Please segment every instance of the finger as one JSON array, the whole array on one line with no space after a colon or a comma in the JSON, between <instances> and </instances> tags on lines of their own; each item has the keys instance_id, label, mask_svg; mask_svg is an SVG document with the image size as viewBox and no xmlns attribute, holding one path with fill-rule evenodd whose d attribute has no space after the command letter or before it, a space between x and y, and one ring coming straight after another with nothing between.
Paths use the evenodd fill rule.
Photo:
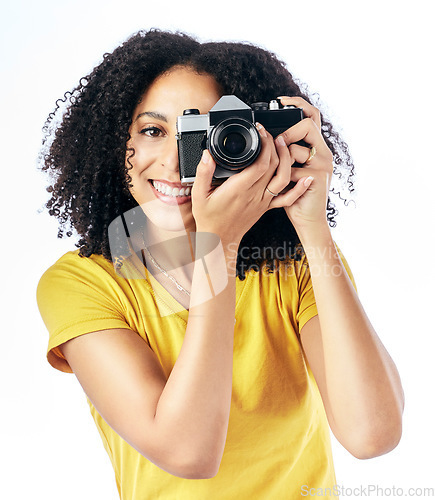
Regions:
<instances>
[{"instance_id":1,"label":"finger","mask_svg":"<svg viewBox=\"0 0 435 500\"><path fill-rule=\"evenodd\" d=\"M309 148L295 144L291 144L288 149L292 158L296 163L309 165L310 166L316 165L320 159L316 149L314 149L313 154L312 156L312 149L314 148Z\"/></svg>"},{"instance_id":2,"label":"finger","mask_svg":"<svg viewBox=\"0 0 435 500\"><path fill-rule=\"evenodd\" d=\"M304 195L309 188L314 178L310 176L306 177L301 178L293 188L286 192L272 199L269 208L276 208L287 207L293 205L300 197Z\"/></svg>"},{"instance_id":3,"label":"finger","mask_svg":"<svg viewBox=\"0 0 435 500\"><path fill-rule=\"evenodd\" d=\"M331 180L331 173L327 171L318 171L315 173L311 171L307 171L304 167L303 169L292 169L291 182L297 183L306 179L308 174L312 172L311 178L315 177L315 180L310 183L316 182L315 186L316 190L321 189L321 186L325 186L326 193L329 193L330 184Z\"/></svg>"},{"instance_id":4,"label":"finger","mask_svg":"<svg viewBox=\"0 0 435 500\"><path fill-rule=\"evenodd\" d=\"M252 186L267 185L279 164L279 158L274 145L272 136L262 125L257 123L256 126L261 138L261 151L255 162L237 174L231 177L234 183L238 182L245 188Z\"/></svg>"},{"instance_id":5,"label":"finger","mask_svg":"<svg viewBox=\"0 0 435 500\"><path fill-rule=\"evenodd\" d=\"M192 196L201 195L199 196L205 197L211 192L213 176L215 169L216 165L208 150L206 148L203 152L201 159L197 167L195 179L192 188Z\"/></svg>"},{"instance_id":6,"label":"finger","mask_svg":"<svg viewBox=\"0 0 435 500\"><path fill-rule=\"evenodd\" d=\"M261 174L260 181L267 184L275 173L280 161L280 157L274 144L273 136L258 122L256 125L261 137L261 147L262 149L256 162Z\"/></svg>"},{"instance_id":7,"label":"finger","mask_svg":"<svg viewBox=\"0 0 435 500\"><path fill-rule=\"evenodd\" d=\"M319 129L321 128L321 114L319 110L314 106L309 103L304 99L300 97L295 96L295 97L282 96L277 98L284 105L293 105L302 108L304 113L304 116L312 119L316 124Z\"/></svg>"},{"instance_id":8,"label":"finger","mask_svg":"<svg viewBox=\"0 0 435 500\"><path fill-rule=\"evenodd\" d=\"M276 194L280 193L283 189L289 185L291 177L291 168L293 161L291 157L290 152L282 137L278 136L275 142L276 151L279 163L274 175L269 179L266 186L268 190L268 193Z\"/></svg>"},{"instance_id":9,"label":"finger","mask_svg":"<svg viewBox=\"0 0 435 500\"><path fill-rule=\"evenodd\" d=\"M285 131L281 135L288 146L302 140L316 148L317 152L325 156L329 156L330 151L324 140L324 139L314 121L309 118L306 118Z\"/></svg>"}]
</instances>

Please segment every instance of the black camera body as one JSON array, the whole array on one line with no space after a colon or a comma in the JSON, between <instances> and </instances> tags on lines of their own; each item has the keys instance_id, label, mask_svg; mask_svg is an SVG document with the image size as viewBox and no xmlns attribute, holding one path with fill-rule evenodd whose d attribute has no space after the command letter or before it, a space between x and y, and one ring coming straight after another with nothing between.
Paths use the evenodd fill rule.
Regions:
<instances>
[{"instance_id":1,"label":"black camera body","mask_svg":"<svg viewBox=\"0 0 435 500\"><path fill-rule=\"evenodd\" d=\"M278 101L255 103L250 107L235 96L229 95L221 98L207 115L201 115L197 109L186 109L183 115L177 118L177 137L180 177L183 184L192 185L195 179L197 166L200 161L204 149L208 149L210 153L216 162L216 167L213 179L213 184L219 184L253 163L261 151L261 139L254 123L260 122L274 138L304 118L303 109L292 106L281 107Z\"/></svg>"}]
</instances>

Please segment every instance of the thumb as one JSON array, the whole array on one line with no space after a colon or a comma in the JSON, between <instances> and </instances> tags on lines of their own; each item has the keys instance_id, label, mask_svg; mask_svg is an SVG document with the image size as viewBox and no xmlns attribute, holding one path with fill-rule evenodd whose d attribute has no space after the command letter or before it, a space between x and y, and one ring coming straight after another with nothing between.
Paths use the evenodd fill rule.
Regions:
<instances>
[{"instance_id":1,"label":"thumb","mask_svg":"<svg viewBox=\"0 0 435 500\"><path fill-rule=\"evenodd\" d=\"M196 191L195 192L200 195L206 196L210 192L213 175L216 165L208 150L206 148L203 152L201 160L197 167L195 179L192 189L192 192Z\"/></svg>"},{"instance_id":2,"label":"thumb","mask_svg":"<svg viewBox=\"0 0 435 500\"><path fill-rule=\"evenodd\" d=\"M290 190L282 194L275 198L273 198L268 208L273 208L288 207L292 205L307 192L309 188L313 181L313 176L301 178Z\"/></svg>"}]
</instances>

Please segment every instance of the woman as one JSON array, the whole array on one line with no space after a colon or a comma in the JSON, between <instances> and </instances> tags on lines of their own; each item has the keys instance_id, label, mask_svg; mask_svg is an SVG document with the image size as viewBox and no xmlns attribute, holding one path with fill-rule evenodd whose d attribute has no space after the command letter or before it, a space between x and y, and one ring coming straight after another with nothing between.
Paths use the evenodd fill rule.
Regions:
<instances>
[{"instance_id":1,"label":"woman","mask_svg":"<svg viewBox=\"0 0 435 500\"><path fill-rule=\"evenodd\" d=\"M369 322L355 292L350 272L330 236L336 213L327 196L333 171L351 186L352 164L345 144L273 54L248 44L222 43L201 44L186 35L153 31L134 35L103 60L64 101L68 107L59 124L59 109L48 118L44 167L56 175L48 207L64 226L67 220L80 236L79 250L67 253L44 274L38 287L38 304L50 334L48 359L54 367L76 375L87 396L93 416L113 464L120 496L124 499L167 498L294 498L312 489L335 487L328 428L355 457L368 458L391 451L400 440L403 396L398 372ZM223 95L234 95L246 103L278 99L285 106L298 106L305 118L274 138L261 124L256 124L262 150L254 163L217 185L213 180L216 162L205 149L191 190L180 183L175 122L185 109L196 109L206 115Z\"/></svg>"}]
</instances>

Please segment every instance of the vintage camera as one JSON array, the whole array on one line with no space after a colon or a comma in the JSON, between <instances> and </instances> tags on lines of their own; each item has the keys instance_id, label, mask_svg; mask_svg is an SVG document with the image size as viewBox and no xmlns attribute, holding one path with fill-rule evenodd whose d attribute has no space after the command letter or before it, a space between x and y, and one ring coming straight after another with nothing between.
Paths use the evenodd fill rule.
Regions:
<instances>
[{"instance_id":1,"label":"vintage camera","mask_svg":"<svg viewBox=\"0 0 435 500\"><path fill-rule=\"evenodd\" d=\"M221 98L207 115L201 115L198 109L185 109L183 116L177 117L177 137L179 164L181 183L188 185L194 183L197 165L200 161L204 149L208 149L216 163L213 184L219 184L229 177L239 172L254 162L261 150L261 139L254 123L259 122L275 137L300 121L304 118L302 109L292 106L280 106L279 101L263 102L255 103L249 106L232 94Z\"/></svg>"}]
</instances>

